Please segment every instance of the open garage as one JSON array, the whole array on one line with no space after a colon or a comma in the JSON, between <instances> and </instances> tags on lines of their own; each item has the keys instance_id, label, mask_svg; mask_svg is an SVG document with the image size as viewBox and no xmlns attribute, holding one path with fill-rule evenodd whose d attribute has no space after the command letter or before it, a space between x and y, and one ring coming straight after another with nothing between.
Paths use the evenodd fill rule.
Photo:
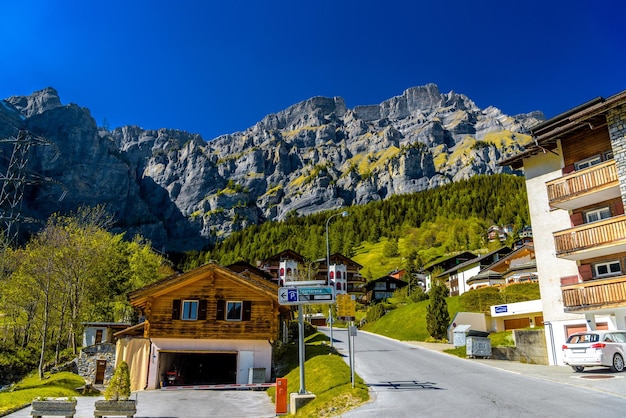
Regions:
<instances>
[{"instance_id":1,"label":"open garage","mask_svg":"<svg viewBox=\"0 0 626 418\"><path fill-rule=\"evenodd\" d=\"M213 352L191 351L160 351L159 371L161 386L186 385L227 384L231 384L236 383L237 373L237 352Z\"/></svg>"}]
</instances>

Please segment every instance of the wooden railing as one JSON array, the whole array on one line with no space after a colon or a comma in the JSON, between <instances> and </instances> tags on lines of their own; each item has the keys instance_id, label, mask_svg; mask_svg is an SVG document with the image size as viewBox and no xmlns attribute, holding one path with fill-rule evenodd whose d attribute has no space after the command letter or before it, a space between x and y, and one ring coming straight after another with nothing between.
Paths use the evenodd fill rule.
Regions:
<instances>
[{"instance_id":1,"label":"wooden railing","mask_svg":"<svg viewBox=\"0 0 626 418\"><path fill-rule=\"evenodd\" d=\"M616 168L614 160L609 160L602 163L580 171L569 174L546 183L549 203L561 201L582 194L618 181Z\"/></svg>"},{"instance_id":2,"label":"wooden railing","mask_svg":"<svg viewBox=\"0 0 626 418\"><path fill-rule=\"evenodd\" d=\"M622 243L626 241L626 215L618 216L586 224L553 233L555 244L556 256L567 254L576 251L583 250L599 246L613 244Z\"/></svg>"},{"instance_id":3,"label":"wooden railing","mask_svg":"<svg viewBox=\"0 0 626 418\"><path fill-rule=\"evenodd\" d=\"M626 308L626 276L620 276L615 278L590 280L582 283L571 285L561 287L564 307L566 312L570 312L578 310L583 310L587 308L594 308L604 306L613 306L623 304Z\"/></svg>"}]
</instances>

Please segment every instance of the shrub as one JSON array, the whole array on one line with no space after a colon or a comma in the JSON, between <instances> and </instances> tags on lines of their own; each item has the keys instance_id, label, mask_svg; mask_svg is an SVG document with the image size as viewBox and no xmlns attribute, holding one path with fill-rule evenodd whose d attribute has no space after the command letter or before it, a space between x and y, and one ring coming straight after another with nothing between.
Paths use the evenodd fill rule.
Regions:
<instances>
[{"instance_id":1,"label":"shrub","mask_svg":"<svg viewBox=\"0 0 626 418\"><path fill-rule=\"evenodd\" d=\"M113 400L128 399L130 396L130 378L128 364L123 360L116 369L114 374L105 391L104 396L106 400Z\"/></svg>"},{"instance_id":2,"label":"shrub","mask_svg":"<svg viewBox=\"0 0 626 418\"><path fill-rule=\"evenodd\" d=\"M378 303L370 307L367 312L366 319L368 323L372 323L381 318L385 315L385 311L384 307L382 303Z\"/></svg>"}]
</instances>

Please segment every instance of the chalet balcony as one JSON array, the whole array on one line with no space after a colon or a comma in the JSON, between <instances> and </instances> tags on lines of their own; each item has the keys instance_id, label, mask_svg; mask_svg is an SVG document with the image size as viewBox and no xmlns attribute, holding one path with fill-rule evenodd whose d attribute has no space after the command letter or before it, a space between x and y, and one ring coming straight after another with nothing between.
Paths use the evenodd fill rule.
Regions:
<instances>
[{"instance_id":1,"label":"chalet balcony","mask_svg":"<svg viewBox=\"0 0 626 418\"><path fill-rule=\"evenodd\" d=\"M558 257L571 260L578 260L603 256L621 252L626 252L626 214L582 225L553 233L557 258Z\"/></svg>"},{"instance_id":2,"label":"chalet balcony","mask_svg":"<svg viewBox=\"0 0 626 418\"><path fill-rule=\"evenodd\" d=\"M549 203L551 207L567 210L571 210L589 205L595 202L605 201L614 198L620 197L619 182L615 164L615 160L612 159L579 171L574 172L553 180L546 182Z\"/></svg>"},{"instance_id":3,"label":"chalet balcony","mask_svg":"<svg viewBox=\"0 0 626 418\"><path fill-rule=\"evenodd\" d=\"M585 281L586 282L561 287L565 312L575 313L596 310L605 308L626 307L626 276L622 276L606 279L600 279Z\"/></svg>"}]
</instances>

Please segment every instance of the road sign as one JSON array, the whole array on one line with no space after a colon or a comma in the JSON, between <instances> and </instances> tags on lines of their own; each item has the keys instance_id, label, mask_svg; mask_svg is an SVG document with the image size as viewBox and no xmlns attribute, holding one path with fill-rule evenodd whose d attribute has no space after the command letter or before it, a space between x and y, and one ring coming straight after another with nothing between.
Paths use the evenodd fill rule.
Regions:
<instances>
[{"instance_id":1,"label":"road sign","mask_svg":"<svg viewBox=\"0 0 626 418\"><path fill-rule=\"evenodd\" d=\"M284 305L318 304L331 304L335 302L334 298L333 287L331 286L300 286L296 287L283 287L278 290L278 294L279 304Z\"/></svg>"}]
</instances>

